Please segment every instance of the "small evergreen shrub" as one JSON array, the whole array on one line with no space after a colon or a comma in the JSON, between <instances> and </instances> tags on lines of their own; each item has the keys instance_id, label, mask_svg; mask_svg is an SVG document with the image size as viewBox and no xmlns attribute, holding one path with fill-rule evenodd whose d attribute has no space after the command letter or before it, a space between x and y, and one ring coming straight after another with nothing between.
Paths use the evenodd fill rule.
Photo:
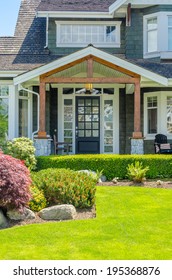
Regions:
<instances>
[{"instance_id":1,"label":"small evergreen shrub","mask_svg":"<svg viewBox=\"0 0 172 280\"><path fill-rule=\"evenodd\" d=\"M21 212L25 206L27 206L31 196L30 197L30 192L29 187L31 183L30 173L29 171L22 161L14 158L8 155L3 154L1 150L0 153L0 207L2 207L8 209L17 209Z\"/></svg>"},{"instance_id":2,"label":"small evergreen shrub","mask_svg":"<svg viewBox=\"0 0 172 280\"><path fill-rule=\"evenodd\" d=\"M14 157L19 159L24 160L25 164L30 170L34 170L36 168L36 164L37 162L35 156L35 149L33 145L33 141L31 139L24 137L20 137L22 138L16 138L11 141L7 141L6 153Z\"/></svg>"},{"instance_id":3,"label":"small evergreen shrub","mask_svg":"<svg viewBox=\"0 0 172 280\"><path fill-rule=\"evenodd\" d=\"M78 208L82 208L89 207L93 206L95 202L96 180L86 174L76 172L72 170L66 169L52 169L48 168L50 169L40 171L36 173L32 174L33 184L37 186L41 190L43 191L46 199L49 206L57 204L71 204Z\"/></svg>"},{"instance_id":4,"label":"small evergreen shrub","mask_svg":"<svg viewBox=\"0 0 172 280\"><path fill-rule=\"evenodd\" d=\"M31 200L29 202L29 207L32 211L36 211L37 212L41 210L46 207L47 204L46 199L42 191L37 188L37 187L33 185L30 187L31 195Z\"/></svg>"},{"instance_id":5,"label":"small evergreen shrub","mask_svg":"<svg viewBox=\"0 0 172 280\"><path fill-rule=\"evenodd\" d=\"M129 164L127 168L127 172L129 179L130 179L137 183L140 183L144 181L146 176L146 173L149 169L149 167L143 167L143 164L141 162L137 161L135 163Z\"/></svg>"}]
</instances>

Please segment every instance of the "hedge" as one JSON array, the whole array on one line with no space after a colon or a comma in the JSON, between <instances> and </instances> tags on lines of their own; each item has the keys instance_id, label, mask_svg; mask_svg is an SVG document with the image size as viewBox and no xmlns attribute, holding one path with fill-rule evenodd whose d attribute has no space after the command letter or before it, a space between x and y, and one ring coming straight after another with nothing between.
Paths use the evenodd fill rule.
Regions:
<instances>
[{"instance_id":1,"label":"hedge","mask_svg":"<svg viewBox=\"0 0 172 280\"><path fill-rule=\"evenodd\" d=\"M84 170L86 169L94 171L103 171L103 175L107 176L107 180L111 180L115 177L118 177L119 179L123 179L127 178L127 168L128 164L134 163L136 161L141 161L144 167L149 166L149 170L147 171L146 176L148 179L163 178L168 178L172 177L172 155L111 155L107 155L101 154L97 155L87 155L79 155L53 156L55 155L47 156L41 156L37 157L37 171L44 169L51 168L68 168L74 170Z\"/></svg>"}]
</instances>

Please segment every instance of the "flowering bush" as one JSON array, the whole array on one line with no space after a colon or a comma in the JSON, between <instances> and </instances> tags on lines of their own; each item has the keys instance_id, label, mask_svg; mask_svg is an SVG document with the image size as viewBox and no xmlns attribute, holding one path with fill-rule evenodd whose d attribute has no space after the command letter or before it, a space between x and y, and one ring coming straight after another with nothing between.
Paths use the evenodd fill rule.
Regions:
<instances>
[{"instance_id":1,"label":"flowering bush","mask_svg":"<svg viewBox=\"0 0 172 280\"><path fill-rule=\"evenodd\" d=\"M30 187L31 195L31 200L29 202L29 207L32 211L36 211L37 212L46 207L47 204L46 201L45 197L42 191L37 188L37 187L33 185Z\"/></svg>"},{"instance_id":2,"label":"flowering bush","mask_svg":"<svg viewBox=\"0 0 172 280\"><path fill-rule=\"evenodd\" d=\"M31 183L30 173L29 171L22 161L14 158L8 155L3 154L1 150L0 152L0 207L3 207L7 209L17 209L20 211L24 210L23 209L28 203L30 199L30 192L29 187Z\"/></svg>"},{"instance_id":3,"label":"flowering bush","mask_svg":"<svg viewBox=\"0 0 172 280\"><path fill-rule=\"evenodd\" d=\"M94 179L90 176L84 173L79 173L75 171L67 169L54 169L48 168L50 169L43 170L33 174L32 178L33 182L39 189L43 191L46 199L49 205L61 204L65 203L66 204L71 204L79 208L89 207L93 206L95 202L95 198L96 184L97 179Z\"/></svg>"},{"instance_id":4,"label":"flowering bush","mask_svg":"<svg viewBox=\"0 0 172 280\"><path fill-rule=\"evenodd\" d=\"M20 137L22 138L16 138L12 140L14 141L8 141L7 144L6 153L14 157L19 159L24 160L25 164L30 170L34 170L36 167L35 149L33 145L33 141L28 138L24 137Z\"/></svg>"}]
</instances>

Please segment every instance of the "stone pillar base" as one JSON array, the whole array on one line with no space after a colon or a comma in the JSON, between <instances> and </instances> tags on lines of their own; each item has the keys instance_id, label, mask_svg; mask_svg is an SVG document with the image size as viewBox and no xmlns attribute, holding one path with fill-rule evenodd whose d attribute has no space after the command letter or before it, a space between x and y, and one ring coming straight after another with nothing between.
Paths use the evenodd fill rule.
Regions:
<instances>
[{"instance_id":1,"label":"stone pillar base","mask_svg":"<svg viewBox=\"0 0 172 280\"><path fill-rule=\"evenodd\" d=\"M142 138L138 139L140 138L134 139L136 138L131 138L131 154L144 154L144 139Z\"/></svg>"},{"instance_id":2,"label":"stone pillar base","mask_svg":"<svg viewBox=\"0 0 172 280\"><path fill-rule=\"evenodd\" d=\"M47 156L51 154L51 144L52 140L51 138L47 138L43 139L35 137L34 140L34 145L36 150L35 155L38 156Z\"/></svg>"}]
</instances>

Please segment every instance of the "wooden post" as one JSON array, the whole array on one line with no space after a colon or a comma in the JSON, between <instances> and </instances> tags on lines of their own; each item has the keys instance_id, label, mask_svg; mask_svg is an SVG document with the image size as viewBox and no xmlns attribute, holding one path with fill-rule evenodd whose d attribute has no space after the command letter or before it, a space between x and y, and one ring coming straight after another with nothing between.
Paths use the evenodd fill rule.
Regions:
<instances>
[{"instance_id":1,"label":"wooden post","mask_svg":"<svg viewBox=\"0 0 172 280\"><path fill-rule=\"evenodd\" d=\"M38 138L47 138L46 135L45 125L46 113L46 95L45 86L45 82L40 82L40 86L39 90L40 94L40 104L39 121L39 127Z\"/></svg>"},{"instance_id":2,"label":"wooden post","mask_svg":"<svg viewBox=\"0 0 172 280\"><path fill-rule=\"evenodd\" d=\"M93 59L91 58L90 57L87 61L87 78L92 78L93 76Z\"/></svg>"},{"instance_id":3,"label":"wooden post","mask_svg":"<svg viewBox=\"0 0 172 280\"><path fill-rule=\"evenodd\" d=\"M142 138L141 125L141 118L140 101L140 79L137 79L137 81L135 83L134 101L134 127L133 138Z\"/></svg>"}]
</instances>

